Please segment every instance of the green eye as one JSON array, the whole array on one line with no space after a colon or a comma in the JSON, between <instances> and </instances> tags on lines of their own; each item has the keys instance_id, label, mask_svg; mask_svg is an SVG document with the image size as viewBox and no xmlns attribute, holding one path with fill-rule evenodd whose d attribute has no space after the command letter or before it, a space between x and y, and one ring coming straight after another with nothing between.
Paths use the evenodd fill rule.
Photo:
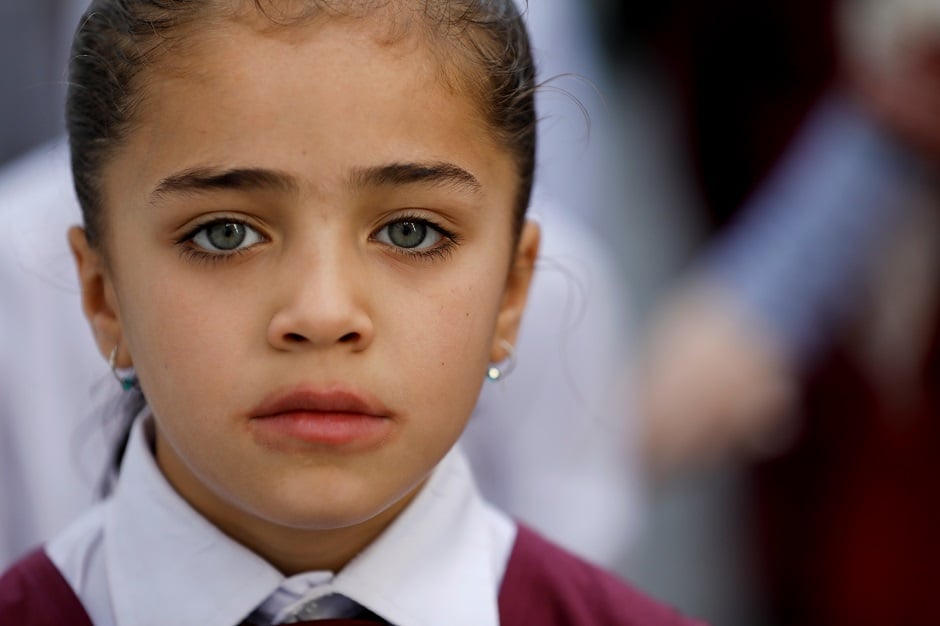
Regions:
<instances>
[{"instance_id":1,"label":"green eye","mask_svg":"<svg viewBox=\"0 0 940 626\"><path fill-rule=\"evenodd\" d=\"M207 251L222 252L232 252L255 244L261 241L261 236L257 231L244 223L230 220L220 220L206 225L199 229L192 238L193 243Z\"/></svg>"},{"instance_id":2,"label":"green eye","mask_svg":"<svg viewBox=\"0 0 940 626\"><path fill-rule=\"evenodd\" d=\"M377 240L403 249L426 249L439 243L443 237L439 231L425 221L413 219L406 219L393 222L383 227L376 235Z\"/></svg>"}]
</instances>

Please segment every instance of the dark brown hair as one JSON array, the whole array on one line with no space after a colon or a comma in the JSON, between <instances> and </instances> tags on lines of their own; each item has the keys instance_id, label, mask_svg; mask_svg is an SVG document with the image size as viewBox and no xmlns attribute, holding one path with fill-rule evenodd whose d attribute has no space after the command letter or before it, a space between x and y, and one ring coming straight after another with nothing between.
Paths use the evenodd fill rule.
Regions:
<instances>
[{"instance_id":1,"label":"dark brown hair","mask_svg":"<svg viewBox=\"0 0 940 626\"><path fill-rule=\"evenodd\" d=\"M195 28L209 20L217 20L251 7L270 18L272 25L288 27L294 21L319 15L362 14L380 7L402 7L422 16L423 25L441 60L442 79L457 83L479 102L481 112L495 138L515 157L520 181L514 216L514 235L518 235L529 201L534 174L536 138L535 71L528 35L521 13L512 0L93 0L78 28L73 43L66 114L74 182L90 243L100 245L104 228L101 174L135 124L135 113L144 99L147 70L167 55L180 56L178 44L195 35Z\"/></svg>"}]
</instances>

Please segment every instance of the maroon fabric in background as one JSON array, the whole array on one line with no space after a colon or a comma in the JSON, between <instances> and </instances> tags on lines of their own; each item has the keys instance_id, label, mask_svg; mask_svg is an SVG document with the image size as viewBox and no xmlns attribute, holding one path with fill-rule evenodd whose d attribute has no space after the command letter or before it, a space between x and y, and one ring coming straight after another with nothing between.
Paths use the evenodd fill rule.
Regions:
<instances>
[{"instance_id":1,"label":"maroon fabric in background","mask_svg":"<svg viewBox=\"0 0 940 626\"><path fill-rule=\"evenodd\" d=\"M500 622L502 626L694 626L699 623L682 617L672 609L656 603L609 574L554 546L525 527L520 527L499 595ZM0 624L39 626L92 626L89 618L71 588L42 550L37 550L19 562L0 579ZM376 624L366 620L327 620L302 623L323 626L344 624L348 626Z\"/></svg>"},{"instance_id":2,"label":"maroon fabric in background","mask_svg":"<svg viewBox=\"0 0 940 626\"><path fill-rule=\"evenodd\" d=\"M762 534L762 551L773 625L842 626L940 624L940 604L937 600L940 560L940 308L936 308L932 346L921 370L919 396L903 405L890 401L846 350L837 350L809 381L804 431L796 447L784 456L761 466L755 475L758 519Z\"/></svg>"}]
</instances>

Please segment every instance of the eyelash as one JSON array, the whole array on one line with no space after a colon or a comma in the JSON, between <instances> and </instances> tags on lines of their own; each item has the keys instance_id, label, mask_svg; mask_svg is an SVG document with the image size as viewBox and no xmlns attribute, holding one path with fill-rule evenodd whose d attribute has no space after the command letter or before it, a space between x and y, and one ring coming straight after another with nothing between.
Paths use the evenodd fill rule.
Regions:
<instances>
[{"instance_id":1,"label":"eyelash","mask_svg":"<svg viewBox=\"0 0 940 626\"><path fill-rule=\"evenodd\" d=\"M441 234L441 240L439 244L431 248L416 250L394 246L389 246L395 253L408 257L428 260L447 259L460 242L460 237L451 231L424 217L414 214L405 214L383 224L376 232L396 223L405 222L421 223ZM238 218L218 217L195 225L175 242L180 247L179 254L185 260L203 263L217 263L229 261L250 251L254 246L236 249L229 252L212 252L188 245L200 232L216 224L223 223L237 223L249 225L244 219ZM374 239L374 233L369 239Z\"/></svg>"},{"instance_id":2,"label":"eyelash","mask_svg":"<svg viewBox=\"0 0 940 626\"><path fill-rule=\"evenodd\" d=\"M233 223L244 224L259 233L258 229L253 227L244 219L223 216L213 218L197 224L175 242L179 247L179 255L185 260L206 264L223 262L232 260L250 251L254 246L240 248L227 252L212 252L188 245L200 232L216 224Z\"/></svg>"},{"instance_id":3,"label":"eyelash","mask_svg":"<svg viewBox=\"0 0 940 626\"><path fill-rule=\"evenodd\" d=\"M407 257L428 260L446 259L452 254L461 241L458 235L427 218L416 214L404 214L382 224L380 228L376 230L372 237L381 230L393 224L403 222L411 222L420 223L437 232L442 236L439 244L431 248L419 250L390 246L396 253Z\"/></svg>"}]
</instances>

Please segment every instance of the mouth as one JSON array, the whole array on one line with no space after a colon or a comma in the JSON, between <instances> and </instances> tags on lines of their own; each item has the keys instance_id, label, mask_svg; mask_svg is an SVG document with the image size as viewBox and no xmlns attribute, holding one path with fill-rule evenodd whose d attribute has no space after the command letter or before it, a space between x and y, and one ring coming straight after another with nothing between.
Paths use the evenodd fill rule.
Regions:
<instances>
[{"instance_id":1,"label":"mouth","mask_svg":"<svg viewBox=\"0 0 940 626\"><path fill-rule=\"evenodd\" d=\"M333 448L360 450L379 446L390 435L393 424L390 411L380 402L368 394L346 389L323 389L296 388L273 393L266 398L251 412L253 431L262 443L279 447L284 444L297 443Z\"/></svg>"}]
</instances>

